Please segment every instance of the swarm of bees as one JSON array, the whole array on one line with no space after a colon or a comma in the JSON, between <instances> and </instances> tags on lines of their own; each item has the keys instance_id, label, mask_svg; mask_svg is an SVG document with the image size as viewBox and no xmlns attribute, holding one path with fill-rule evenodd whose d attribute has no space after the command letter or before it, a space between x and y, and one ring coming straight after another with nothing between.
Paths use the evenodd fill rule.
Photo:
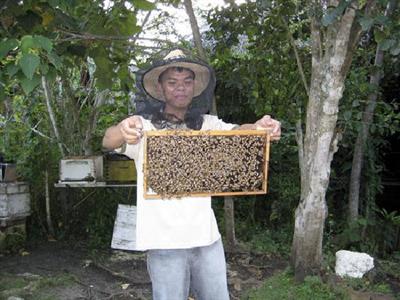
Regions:
<instances>
[{"instance_id":1,"label":"swarm of bees","mask_svg":"<svg viewBox=\"0 0 400 300\"><path fill-rule=\"evenodd\" d=\"M269 141L266 134L259 133L247 134L240 131L223 133L210 131L188 133L188 131L167 131L146 135L145 178L145 189L151 189L153 193L162 198L180 197L190 195L214 195L253 194L266 192L266 176L268 159Z\"/></svg>"}]
</instances>

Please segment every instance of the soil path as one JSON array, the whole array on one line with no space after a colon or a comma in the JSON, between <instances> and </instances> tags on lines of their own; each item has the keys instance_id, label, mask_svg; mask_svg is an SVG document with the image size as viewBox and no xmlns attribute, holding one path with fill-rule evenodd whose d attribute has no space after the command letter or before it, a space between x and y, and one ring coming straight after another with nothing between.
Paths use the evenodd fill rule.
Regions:
<instances>
[{"instance_id":1,"label":"soil path","mask_svg":"<svg viewBox=\"0 0 400 300\"><path fill-rule=\"evenodd\" d=\"M106 251L91 253L83 246L78 244L73 246L67 243L59 242L48 242L28 247L25 253L14 255L0 256L0 276L14 278L20 277L30 283L19 289L0 287L0 299L6 299L10 296L19 296L25 299L58 299L62 300L89 299L151 299L151 284L147 274L145 254L140 252ZM281 259L262 254L246 253L227 253L228 282L232 300L239 299L250 289L260 286L265 279L286 267L286 262ZM47 281L42 279L53 279L61 277L61 282L48 284L32 285L32 281ZM62 282L63 278L69 278L69 283Z\"/></svg>"}]
</instances>

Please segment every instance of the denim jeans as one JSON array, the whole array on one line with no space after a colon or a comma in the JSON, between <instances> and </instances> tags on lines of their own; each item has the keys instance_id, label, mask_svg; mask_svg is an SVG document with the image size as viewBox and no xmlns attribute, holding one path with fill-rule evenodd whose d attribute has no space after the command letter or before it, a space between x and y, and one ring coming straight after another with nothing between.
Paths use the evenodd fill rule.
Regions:
<instances>
[{"instance_id":1,"label":"denim jeans","mask_svg":"<svg viewBox=\"0 0 400 300\"><path fill-rule=\"evenodd\" d=\"M189 295L189 290L193 294L196 300L229 300L229 295L227 285L226 266L225 257L221 240L219 240L208 246L185 249L149 250L147 256L147 267L152 282L153 300L187 300Z\"/></svg>"}]
</instances>

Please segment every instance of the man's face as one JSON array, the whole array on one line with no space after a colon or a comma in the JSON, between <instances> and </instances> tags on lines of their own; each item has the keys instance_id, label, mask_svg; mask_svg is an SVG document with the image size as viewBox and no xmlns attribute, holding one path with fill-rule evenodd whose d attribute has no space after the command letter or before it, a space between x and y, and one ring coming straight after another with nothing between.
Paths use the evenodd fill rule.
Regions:
<instances>
[{"instance_id":1,"label":"man's face","mask_svg":"<svg viewBox=\"0 0 400 300\"><path fill-rule=\"evenodd\" d=\"M194 81L193 74L188 70L183 69L179 71L175 69L169 69L162 74L161 81L159 82L159 86L164 96L166 104L166 108L169 112L173 112L175 109L180 111L188 108L191 102L194 95Z\"/></svg>"}]
</instances>

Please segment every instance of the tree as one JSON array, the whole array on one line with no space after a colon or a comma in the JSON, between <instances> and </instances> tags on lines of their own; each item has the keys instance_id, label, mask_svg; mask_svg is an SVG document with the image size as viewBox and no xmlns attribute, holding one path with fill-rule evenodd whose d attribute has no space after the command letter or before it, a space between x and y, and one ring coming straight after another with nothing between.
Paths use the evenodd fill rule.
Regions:
<instances>
[{"instance_id":1,"label":"tree","mask_svg":"<svg viewBox=\"0 0 400 300\"><path fill-rule=\"evenodd\" d=\"M357 14L362 13L367 15L370 11L373 0L363 4L358 1L328 1L309 4L311 28L311 54L312 58L311 81L308 102L304 138L301 132L298 139L301 155L300 161L301 181L301 193L300 202L296 210L291 261L295 271L295 277L299 280L303 280L305 276L319 273L322 260L322 242L327 209L325 198L329 180L333 156L337 149L340 134L336 130L339 102L343 94L344 84L361 31L361 27L356 20Z\"/></svg>"},{"instance_id":2,"label":"tree","mask_svg":"<svg viewBox=\"0 0 400 300\"><path fill-rule=\"evenodd\" d=\"M349 210L348 214L349 222L355 221L359 215L359 205L361 181L361 172L364 159L365 146L369 135L369 131L373 118L379 91L379 87L380 81L383 76L383 59L385 50L390 50L390 44L395 47L395 43L389 43L394 40L392 38L388 39L383 39L376 47L376 51L374 63L374 68L370 78L370 85L374 87L374 91L368 96L367 103L365 107L362 119L361 127L358 133L355 144L351 172L349 194ZM397 1L393 0L388 2L383 16L389 19L397 5ZM365 29L370 29L376 20L371 18L369 19L365 18L364 23ZM383 31L383 25L381 25L381 31Z\"/></svg>"}]
</instances>

